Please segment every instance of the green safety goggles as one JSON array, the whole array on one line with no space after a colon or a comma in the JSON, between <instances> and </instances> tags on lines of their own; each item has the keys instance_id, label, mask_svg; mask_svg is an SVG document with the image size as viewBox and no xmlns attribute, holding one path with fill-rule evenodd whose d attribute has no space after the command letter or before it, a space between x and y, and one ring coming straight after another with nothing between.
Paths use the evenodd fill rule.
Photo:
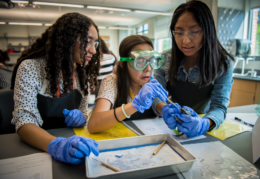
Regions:
<instances>
[{"instance_id":1,"label":"green safety goggles","mask_svg":"<svg viewBox=\"0 0 260 179\"><path fill-rule=\"evenodd\" d=\"M129 67L138 71L140 71L144 70L147 66L148 64L150 65L152 69L158 69L162 66L163 60L163 55L153 50L134 50L130 52L129 57L120 57L120 61L125 61L129 62L127 63Z\"/></svg>"}]
</instances>

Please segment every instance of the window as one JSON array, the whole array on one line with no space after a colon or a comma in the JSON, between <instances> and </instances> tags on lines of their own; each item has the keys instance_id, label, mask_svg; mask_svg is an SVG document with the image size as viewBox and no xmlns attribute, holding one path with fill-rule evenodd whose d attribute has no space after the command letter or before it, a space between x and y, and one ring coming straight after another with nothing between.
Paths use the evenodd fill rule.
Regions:
<instances>
[{"instance_id":1,"label":"window","mask_svg":"<svg viewBox=\"0 0 260 179\"><path fill-rule=\"evenodd\" d=\"M250 24L251 22L251 27L250 31L252 44L251 46L252 50L250 51L252 51L252 55L256 56L260 56L260 8L255 8L257 9L252 9L250 13L251 13L251 19L249 20L251 20Z\"/></svg>"},{"instance_id":2,"label":"window","mask_svg":"<svg viewBox=\"0 0 260 179\"><path fill-rule=\"evenodd\" d=\"M172 39L170 38L165 38L161 39L158 39L156 42L156 51L161 52L162 52L171 48L172 48Z\"/></svg>"},{"instance_id":3,"label":"window","mask_svg":"<svg viewBox=\"0 0 260 179\"><path fill-rule=\"evenodd\" d=\"M148 23L142 25L138 28L137 26L136 30L136 34L137 34L141 35L148 34Z\"/></svg>"}]
</instances>

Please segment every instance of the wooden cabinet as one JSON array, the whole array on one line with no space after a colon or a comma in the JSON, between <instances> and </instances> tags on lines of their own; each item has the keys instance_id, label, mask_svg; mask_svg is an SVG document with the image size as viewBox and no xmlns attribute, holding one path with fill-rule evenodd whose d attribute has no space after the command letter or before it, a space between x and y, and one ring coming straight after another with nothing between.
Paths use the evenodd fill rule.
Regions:
<instances>
[{"instance_id":1,"label":"wooden cabinet","mask_svg":"<svg viewBox=\"0 0 260 179\"><path fill-rule=\"evenodd\" d=\"M232 86L232 90L230 98L230 104L228 107L242 106L243 105L258 104L259 102L260 84L260 82L256 81L246 80L238 79L234 79L234 83Z\"/></svg>"},{"instance_id":2,"label":"wooden cabinet","mask_svg":"<svg viewBox=\"0 0 260 179\"><path fill-rule=\"evenodd\" d=\"M255 100L254 104L260 104L260 83L259 80L256 84L256 89Z\"/></svg>"},{"instance_id":3,"label":"wooden cabinet","mask_svg":"<svg viewBox=\"0 0 260 179\"><path fill-rule=\"evenodd\" d=\"M105 42L107 47L109 48L110 46L109 39L110 41L110 36L106 36L102 35L104 36L100 36L104 41Z\"/></svg>"}]
</instances>

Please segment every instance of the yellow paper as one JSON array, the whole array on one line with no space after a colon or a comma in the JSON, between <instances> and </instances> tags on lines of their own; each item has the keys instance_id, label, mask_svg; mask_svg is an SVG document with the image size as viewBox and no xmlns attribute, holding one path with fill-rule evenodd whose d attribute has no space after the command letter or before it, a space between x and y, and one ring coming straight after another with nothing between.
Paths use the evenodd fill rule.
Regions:
<instances>
[{"instance_id":1,"label":"yellow paper","mask_svg":"<svg viewBox=\"0 0 260 179\"><path fill-rule=\"evenodd\" d=\"M87 137L97 141L102 140L114 139L119 138L131 137L138 136L138 135L133 132L121 123L118 123L117 125L111 128L99 133L94 134L90 134L88 131L87 126L85 126L81 128L73 128L75 134L83 137Z\"/></svg>"},{"instance_id":2,"label":"yellow paper","mask_svg":"<svg viewBox=\"0 0 260 179\"><path fill-rule=\"evenodd\" d=\"M234 123L228 121L224 121L220 126L220 128L214 130L206 133L210 135L211 135L222 140L223 140L230 137L238 134L242 132L246 131L251 128L248 126L246 126Z\"/></svg>"},{"instance_id":3,"label":"yellow paper","mask_svg":"<svg viewBox=\"0 0 260 179\"><path fill-rule=\"evenodd\" d=\"M91 108L88 112L89 112L89 115L87 119L87 124L93 111L92 110Z\"/></svg>"}]
</instances>

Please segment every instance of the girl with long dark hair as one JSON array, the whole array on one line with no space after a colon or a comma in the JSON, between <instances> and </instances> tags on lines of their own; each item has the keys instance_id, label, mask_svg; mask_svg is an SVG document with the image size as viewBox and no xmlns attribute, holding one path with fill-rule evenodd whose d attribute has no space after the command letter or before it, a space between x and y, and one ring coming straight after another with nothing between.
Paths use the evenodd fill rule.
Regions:
<instances>
[{"instance_id":1,"label":"girl with long dark hair","mask_svg":"<svg viewBox=\"0 0 260 179\"><path fill-rule=\"evenodd\" d=\"M150 80L153 69L158 69L162 64L162 56L157 52L153 51L153 45L150 39L144 36L138 35L132 35L125 38L121 43L119 48L120 60L118 63L116 73L107 76L102 80L96 104L92 114L88 123L88 129L90 133L97 133L115 126L119 122L130 119L132 120L137 119L156 117L156 116L151 107L154 98L158 97L163 101L167 101L167 93L159 83L155 80Z\"/></svg>"},{"instance_id":2,"label":"girl with long dark hair","mask_svg":"<svg viewBox=\"0 0 260 179\"><path fill-rule=\"evenodd\" d=\"M69 138L56 137L48 133L45 129L49 129L65 127L79 127L85 125L88 114L88 91L96 85L99 68L99 51L98 44L99 36L98 29L94 22L89 18L79 13L67 13L62 16L51 26L31 45L29 49L24 51L18 59L12 76L11 87L14 91L14 103L15 103L12 122L15 125L17 133L22 140L32 146L47 152L57 160L68 163L77 164L81 162L92 152L96 155L98 155L97 143L90 139L78 136L73 136Z\"/></svg>"},{"instance_id":3,"label":"girl with long dark hair","mask_svg":"<svg viewBox=\"0 0 260 179\"><path fill-rule=\"evenodd\" d=\"M170 29L172 36L172 49L163 53L164 57L164 63L160 69L155 71L155 77L169 93L172 98L172 101L176 102L176 106L172 104L167 105L156 98L153 104L153 109L157 112L163 115L165 121L169 128L173 129L177 126L178 130L191 137L203 134L213 129L219 128L221 123L225 120L231 89L233 83L232 74L232 63L233 57L227 53L218 40L213 18L210 10L206 4L200 1L193 0L183 4L176 8L171 21ZM180 113L180 106L184 106L191 114L192 116ZM182 120L182 123L177 122L175 116ZM206 115L203 118L199 117L197 113Z\"/></svg>"}]
</instances>

